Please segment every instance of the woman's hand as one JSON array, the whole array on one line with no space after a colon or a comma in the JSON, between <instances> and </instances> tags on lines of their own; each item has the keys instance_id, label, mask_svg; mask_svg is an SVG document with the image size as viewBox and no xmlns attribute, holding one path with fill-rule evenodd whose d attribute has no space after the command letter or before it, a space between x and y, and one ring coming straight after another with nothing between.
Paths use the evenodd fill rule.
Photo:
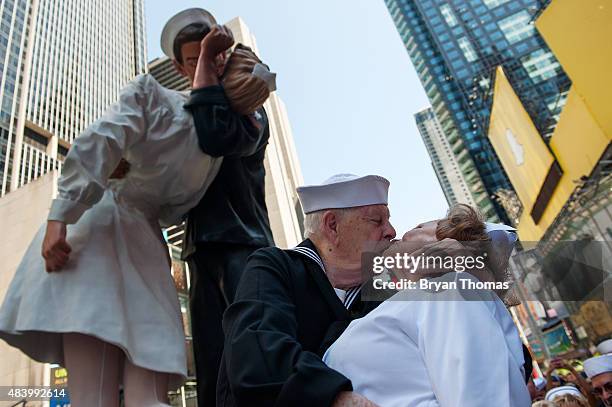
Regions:
<instances>
[{"instance_id":1,"label":"woman's hand","mask_svg":"<svg viewBox=\"0 0 612 407\"><path fill-rule=\"evenodd\" d=\"M234 44L234 38L230 29L223 25L215 25L207 35L205 36L201 42L201 57L208 62L213 62L218 55L227 50Z\"/></svg>"},{"instance_id":2,"label":"woman's hand","mask_svg":"<svg viewBox=\"0 0 612 407\"><path fill-rule=\"evenodd\" d=\"M219 85L219 77L223 74L225 63L225 53L234 43L233 35L227 26L215 25L200 43L200 53L197 64L192 86L193 90L211 86Z\"/></svg>"},{"instance_id":3,"label":"woman's hand","mask_svg":"<svg viewBox=\"0 0 612 407\"><path fill-rule=\"evenodd\" d=\"M46 271L51 272L58 271L65 266L69 259L71 248L66 240L66 224L59 221L48 221L45 235L42 247L42 255L45 260Z\"/></svg>"}]
</instances>

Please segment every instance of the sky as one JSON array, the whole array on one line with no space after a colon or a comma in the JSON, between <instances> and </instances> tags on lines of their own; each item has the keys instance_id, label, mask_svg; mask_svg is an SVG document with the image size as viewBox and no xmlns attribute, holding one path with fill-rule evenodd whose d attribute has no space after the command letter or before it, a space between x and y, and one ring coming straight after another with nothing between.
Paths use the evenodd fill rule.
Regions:
<instances>
[{"instance_id":1,"label":"sky","mask_svg":"<svg viewBox=\"0 0 612 407\"><path fill-rule=\"evenodd\" d=\"M428 100L383 0L209 0L205 1L181 0L145 0L148 60L162 56L159 40L163 26L169 17L186 8L201 7L211 12L221 24L237 16L241 16L256 38L261 57L277 74L277 93L286 106L305 184L317 184L337 173L372 174L382 175L390 180L389 201L391 220L399 235L421 222L442 217L448 208L414 120L414 113L428 106Z\"/></svg>"}]
</instances>

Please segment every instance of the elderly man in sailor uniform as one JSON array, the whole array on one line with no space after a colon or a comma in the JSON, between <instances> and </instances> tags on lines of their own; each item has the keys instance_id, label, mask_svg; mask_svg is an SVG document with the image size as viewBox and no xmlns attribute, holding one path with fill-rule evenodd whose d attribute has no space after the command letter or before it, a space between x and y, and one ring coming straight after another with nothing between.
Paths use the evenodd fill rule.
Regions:
<instances>
[{"instance_id":1,"label":"elderly man in sailor uniform","mask_svg":"<svg viewBox=\"0 0 612 407\"><path fill-rule=\"evenodd\" d=\"M345 403L361 402L364 407L372 404L353 392L350 380L325 365L321 359L328 333L338 323L346 325L351 318L351 314L363 306L358 298L361 281L361 253L366 241L389 241L395 237L395 230L389 222L387 203L389 182L383 177L372 175L361 177L343 174L332 177L321 185L300 187L298 191L306 216L305 225L307 239L292 249L267 248L256 251L249 259L233 303L225 312L223 324L226 337L224 355L217 395L218 405L233 406L312 406L351 405Z\"/></svg>"}]
</instances>

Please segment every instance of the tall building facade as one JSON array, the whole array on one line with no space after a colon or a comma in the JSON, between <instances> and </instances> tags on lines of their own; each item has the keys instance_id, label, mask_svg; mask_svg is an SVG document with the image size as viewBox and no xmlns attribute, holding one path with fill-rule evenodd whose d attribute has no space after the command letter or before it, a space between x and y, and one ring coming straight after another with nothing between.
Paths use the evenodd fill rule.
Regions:
<instances>
[{"instance_id":1,"label":"tall building facade","mask_svg":"<svg viewBox=\"0 0 612 407\"><path fill-rule=\"evenodd\" d=\"M117 99L120 89L137 74L147 72L144 24L144 0L109 0L102 2L94 0L71 1L5 0L1 7L2 23L0 27L0 57L4 64L0 86L1 113L0 118L1 139L0 146L0 196L53 169L58 169L75 137L97 118Z\"/></svg>"},{"instance_id":2,"label":"tall building facade","mask_svg":"<svg viewBox=\"0 0 612 407\"><path fill-rule=\"evenodd\" d=\"M469 186L464 178L460 169L460 164L452 152L452 148L445 136L441 126L432 109L430 107L417 112L415 115L416 124L431 159L433 167L449 206L459 203L464 203L473 206L477 205L471 190L473 188L483 187L481 183L475 183ZM470 160L469 155L464 155L466 160Z\"/></svg>"},{"instance_id":3,"label":"tall building facade","mask_svg":"<svg viewBox=\"0 0 612 407\"><path fill-rule=\"evenodd\" d=\"M384 0L412 60L433 108L456 155L462 154L463 148L467 149L476 170L486 189L486 197L482 197L483 203L492 204L497 214L505 221L510 221L508 214L511 199L496 199L501 196L507 198L512 191L512 187L487 137L492 98L492 85L495 79L495 68L501 65L540 133L545 137L552 134L571 83L560 65L535 28L533 21L550 1L544 0ZM461 138L463 146L455 145Z\"/></svg>"}]
</instances>

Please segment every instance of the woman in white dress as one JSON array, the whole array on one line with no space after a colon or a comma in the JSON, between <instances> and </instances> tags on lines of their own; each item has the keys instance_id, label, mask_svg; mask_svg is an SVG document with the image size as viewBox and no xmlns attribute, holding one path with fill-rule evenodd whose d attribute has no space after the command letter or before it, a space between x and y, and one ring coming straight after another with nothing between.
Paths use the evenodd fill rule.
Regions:
<instances>
[{"instance_id":1,"label":"woman in white dress","mask_svg":"<svg viewBox=\"0 0 612 407\"><path fill-rule=\"evenodd\" d=\"M448 289L437 292L417 289L405 289L384 302L366 316L353 322L325 354L324 361L331 367L348 377L352 382L353 390L382 407L498 407L530 407L530 398L524 381L522 344L512 319L504 304L493 291L485 290L465 291L460 286L458 290ZM387 257L404 252L417 256L423 253L433 256L448 253L457 256L475 254L473 250L457 241L488 241L485 225L475 211L467 205L460 205L451 209L447 218L423 224L405 234L401 242L384 253ZM427 271L421 268L408 278L416 281L425 276L428 282L457 282L462 278L473 282L486 281L485 274Z\"/></svg>"},{"instance_id":2,"label":"woman in white dress","mask_svg":"<svg viewBox=\"0 0 612 407\"><path fill-rule=\"evenodd\" d=\"M37 361L60 364L68 368L71 403L75 407L118 406L119 385L123 384L126 406L166 406L167 390L179 387L186 377L186 354L184 333L178 299L170 270L168 251L160 227L176 224L202 197L218 171L222 158L206 155L200 150L194 120L207 120L199 125L230 139L238 132L257 133L261 130L254 119L234 112L229 105L239 100L227 100L220 85L199 89L191 93L173 91L160 86L151 75L140 75L124 88L117 103L75 140L66 158L58 189L58 196L52 203L46 228L42 227L34 238L17 270L0 310L0 337ZM216 26L206 39L179 44L184 64L178 68L193 81L197 78L195 59L200 65L203 54L223 55L234 41L228 28ZM261 106L269 94L260 90L269 87L263 79L252 80L252 69L258 60L253 56L245 69L232 71L239 77L234 81L247 83L259 96L256 101L246 93L253 109ZM130 162L130 170L123 179L108 179L122 158ZM198 107L194 101L197 92L204 105Z\"/></svg>"}]
</instances>

